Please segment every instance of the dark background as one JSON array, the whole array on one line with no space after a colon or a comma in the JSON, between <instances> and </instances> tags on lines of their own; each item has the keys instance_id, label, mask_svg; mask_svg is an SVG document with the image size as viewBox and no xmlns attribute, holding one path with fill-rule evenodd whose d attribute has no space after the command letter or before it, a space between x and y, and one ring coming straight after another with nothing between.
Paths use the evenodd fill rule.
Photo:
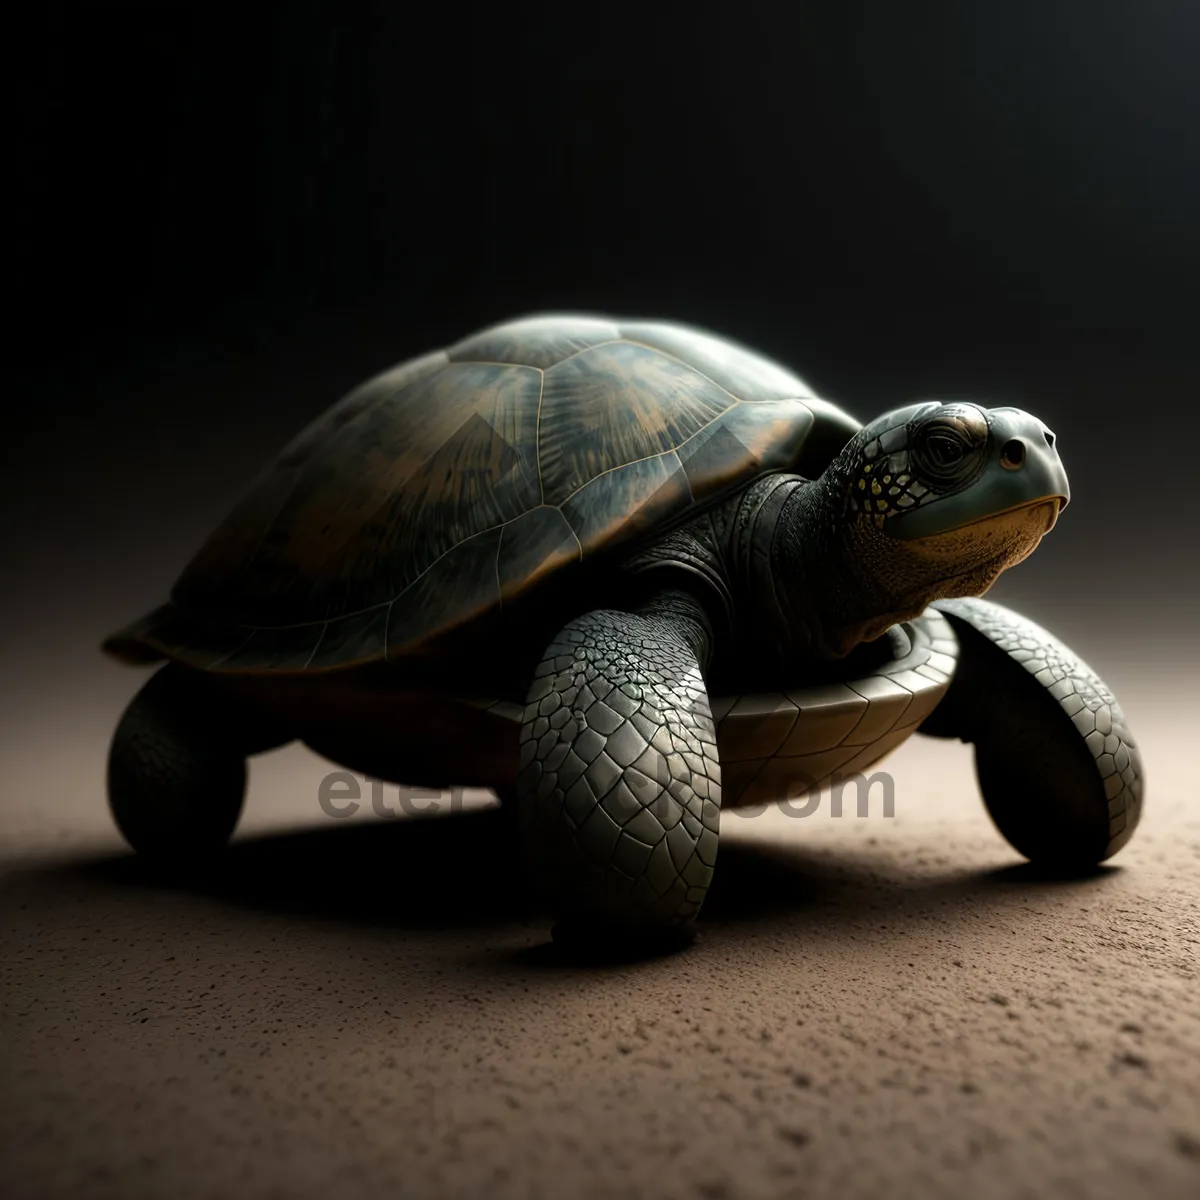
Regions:
<instances>
[{"instance_id":1,"label":"dark background","mask_svg":"<svg viewBox=\"0 0 1200 1200\"><path fill-rule=\"evenodd\" d=\"M1193 0L801 0L602 3L62 3L44 0L5 12L7 304L0 459L0 1136L6 1197L373 1196L1150 1196L1194 1200L1199 1144L1196 931L1200 830L1195 795L1196 398L1200 390L1200 6ZM1086 880L1047 880L1026 869L986 822L966 746L916 737L896 753L897 820L723 820L720 866L694 953L638 967L567 969L541 955L550 922L520 906L494 812L434 821L327 821L316 802L328 764L297 745L256 759L239 839L207 889L153 881L126 856L104 803L104 763L114 725L144 675L100 656L100 637L157 602L240 489L303 423L368 374L497 319L557 307L674 317L710 326L776 356L861 418L923 396L1026 405L1055 429L1074 501L1041 549L993 589L1063 635L1115 688L1143 751L1148 781L1145 821L1113 866Z\"/></svg>"},{"instance_id":2,"label":"dark background","mask_svg":"<svg viewBox=\"0 0 1200 1200\"><path fill-rule=\"evenodd\" d=\"M860 418L916 398L962 396L1029 407L1057 430L1075 501L1041 551L996 587L1092 654L1131 652L1178 627L1193 602L1194 402L1200 380L1200 14L1185 0L903 4L844 2L816 4L495 5L44 3L12 37L10 291L16 314L2 480L6 649L34 661L71 634L93 655L92 637L155 603L238 490L298 427L367 374L497 319L553 307L673 317L712 327L778 357Z\"/></svg>"}]
</instances>

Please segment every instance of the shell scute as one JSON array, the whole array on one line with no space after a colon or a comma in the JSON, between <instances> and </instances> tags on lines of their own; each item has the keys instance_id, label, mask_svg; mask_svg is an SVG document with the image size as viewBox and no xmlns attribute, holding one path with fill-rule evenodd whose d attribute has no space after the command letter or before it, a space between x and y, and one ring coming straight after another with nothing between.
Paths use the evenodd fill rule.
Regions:
<instances>
[{"instance_id":1,"label":"shell scute","mask_svg":"<svg viewBox=\"0 0 1200 1200\"><path fill-rule=\"evenodd\" d=\"M259 478L186 567L167 603L108 639L105 649L131 662L169 657L214 671L307 672L331 670L421 652L443 635L485 617L585 558L615 550L676 520L765 470L790 470L816 475L859 426L847 413L817 397L799 377L750 350L691 327L563 313L507 322L381 373L356 388L302 431Z\"/></svg>"}]
</instances>

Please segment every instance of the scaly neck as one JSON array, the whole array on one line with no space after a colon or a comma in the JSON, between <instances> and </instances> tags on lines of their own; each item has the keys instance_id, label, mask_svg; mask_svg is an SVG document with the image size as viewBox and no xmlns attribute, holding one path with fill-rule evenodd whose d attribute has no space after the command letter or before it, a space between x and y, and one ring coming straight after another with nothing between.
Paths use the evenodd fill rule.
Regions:
<instances>
[{"instance_id":1,"label":"scaly neck","mask_svg":"<svg viewBox=\"0 0 1200 1200\"><path fill-rule=\"evenodd\" d=\"M859 644L879 636L902 615L890 612L895 603L885 588L886 573L856 560L837 502L836 481L827 475L815 481L794 475L778 474L760 478L742 494L730 534L730 561L737 581L739 624L761 653L784 659L798 658L841 659Z\"/></svg>"}]
</instances>

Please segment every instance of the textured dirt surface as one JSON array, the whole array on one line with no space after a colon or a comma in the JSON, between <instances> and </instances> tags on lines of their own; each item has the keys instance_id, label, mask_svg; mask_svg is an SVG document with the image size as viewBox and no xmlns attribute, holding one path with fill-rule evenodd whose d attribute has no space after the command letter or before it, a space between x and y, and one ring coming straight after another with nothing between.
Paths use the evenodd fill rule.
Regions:
<instances>
[{"instance_id":1,"label":"textured dirt surface","mask_svg":"<svg viewBox=\"0 0 1200 1200\"><path fill-rule=\"evenodd\" d=\"M1033 877L993 830L978 802L967 748L916 738L886 762L895 783L895 815L844 815L725 817L714 888L695 947L669 960L601 967L566 966L545 951L546 927L504 862L501 822L481 794L460 814L379 821L369 807L341 821L322 815L316 796L326 765L294 748L255 761L246 820L220 876L171 886L144 877L112 833L99 787L105 740L134 678L118 671L88 680L86 712L61 693L34 696L7 722L0 906L3 1036L0 1046L0 1150L7 1196L415 1196L419 1197L1114 1196L1200 1195L1200 812L1194 803L1188 711L1146 686L1121 695L1148 764L1149 792L1143 827L1111 867L1091 878L1058 882Z\"/></svg>"}]
</instances>

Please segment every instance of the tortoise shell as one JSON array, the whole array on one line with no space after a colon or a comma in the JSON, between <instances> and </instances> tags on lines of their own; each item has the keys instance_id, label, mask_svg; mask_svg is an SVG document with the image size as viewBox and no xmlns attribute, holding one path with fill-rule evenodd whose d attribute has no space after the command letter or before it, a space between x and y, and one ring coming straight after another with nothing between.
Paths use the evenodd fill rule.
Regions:
<instances>
[{"instance_id":1,"label":"tortoise shell","mask_svg":"<svg viewBox=\"0 0 1200 1200\"><path fill-rule=\"evenodd\" d=\"M684 518L761 472L783 470L817 476L861 426L784 368L727 340L678 324L550 314L501 324L382 373L356 388L299 434L218 527L180 576L169 602L105 641L106 650L130 662L171 658L220 672L317 672L420 653L440 638L501 609L563 570Z\"/></svg>"}]
</instances>

